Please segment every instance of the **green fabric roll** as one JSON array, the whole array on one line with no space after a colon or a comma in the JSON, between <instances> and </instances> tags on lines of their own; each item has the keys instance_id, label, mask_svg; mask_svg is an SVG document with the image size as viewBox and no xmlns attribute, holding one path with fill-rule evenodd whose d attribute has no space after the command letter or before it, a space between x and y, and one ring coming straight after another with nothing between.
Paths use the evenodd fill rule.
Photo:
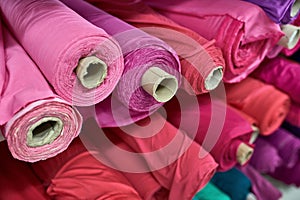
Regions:
<instances>
[{"instance_id":1,"label":"green fabric roll","mask_svg":"<svg viewBox=\"0 0 300 200\"><path fill-rule=\"evenodd\" d=\"M205 187L196 194L193 198L193 200L231 200L229 196L228 196L220 190L213 184L209 182Z\"/></svg>"}]
</instances>

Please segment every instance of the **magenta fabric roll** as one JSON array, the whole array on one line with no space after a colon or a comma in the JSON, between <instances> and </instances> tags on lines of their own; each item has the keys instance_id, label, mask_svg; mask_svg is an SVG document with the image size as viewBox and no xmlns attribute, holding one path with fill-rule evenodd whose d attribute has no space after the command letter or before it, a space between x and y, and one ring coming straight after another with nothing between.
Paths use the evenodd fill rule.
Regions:
<instances>
[{"instance_id":1,"label":"magenta fabric roll","mask_svg":"<svg viewBox=\"0 0 300 200\"><path fill-rule=\"evenodd\" d=\"M99 124L103 127L125 126L149 115L162 106L162 103L157 101L141 87L141 80L144 73L151 67L156 66L176 77L180 84L180 64L177 56L173 49L172 49L162 41L145 33L134 27L81 0L62 0L65 4L95 25L102 28L114 37L119 43L122 49L124 55L125 67L124 73L117 86L115 94L103 102L102 102L96 106L96 113Z\"/></svg>"},{"instance_id":2,"label":"magenta fabric roll","mask_svg":"<svg viewBox=\"0 0 300 200\"><path fill-rule=\"evenodd\" d=\"M19 0L13 1L5 0L0 2L1 11L5 20L12 32L40 69L57 94L70 103L80 106L84 106L93 105L105 99L113 90L120 78L124 68L122 54L119 46L105 31L91 24L85 20L59 1L55 0L36 1L32 0L23 1ZM84 57L94 55L102 60L108 67L108 72L104 81L97 87L93 89L88 89L82 86L74 72L79 60Z\"/></svg>"},{"instance_id":3,"label":"magenta fabric roll","mask_svg":"<svg viewBox=\"0 0 300 200\"><path fill-rule=\"evenodd\" d=\"M237 164L237 151L238 147L242 142L250 146L249 142L253 131L249 122L232 109L232 108L219 100L215 99L210 99L210 95L200 95L196 97L199 102L193 101L187 97L184 98L184 104L179 104L177 100L174 98L169 102L165 106L167 114L167 120L175 126L180 128L185 131L198 143L203 146L203 148L209 151L219 165L218 170L223 171L230 169ZM175 97L186 96L185 92L178 93ZM198 127L195 131L195 123Z\"/></svg>"},{"instance_id":4,"label":"magenta fabric roll","mask_svg":"<svg viewBox=\"0 0 300 200\"><path fill-rule=\"evenodd\" d=\"M245 165L247 166L239 167L239 168L250 180L252 184L252 191L255 195L257 199L258 200L279 200L282 195L280 191L268 181L258 172L250 165Z\"/></svg>"},{"instance_id":5,"label":"magenta fabric roll","mask_svg":"<svg viewBox=\"0 0 300 200\"><path fill-rule=\"evenodd\" d=\"M295 10L294 11L293 6L296 2L296 0L246 0L244 1L250 2L259 6L263 9L270 18L271 19L276 23L283 24L287 24L295 20L299 13L299 9Z\"/></svg>"},{"instance_id":6,"label":"magenta fabric roll","mask_svg":"<svg viewBox=\"0 0 300 200\"><path fill-rule=\"evenodd\" d=\"M1 110L0 121L2 128L2 132L7 141L9 149L14 157L18 159L30 162L46 159L52 157L65 150L73 139L79 134L81 127L82 119L78 111L65 101L56 96L53 92L37 67L18 43L13 38L5 28L4 34L5 50L5 82L4 89L1 95L0 110Z\"/></svg>"},{"instance_id":7,"label":"magenta fabric roll","mask_svg":"<svg viewBox=\"0 0 300 200\"><path fill-rule=\"evenodd\" d=\"M267 54L276 44L283 35L278 25L271 21L261 8L253 4L247 2L236 0L226 1L228 0L218 0L214 1L206 0L191 0L187 1L175 0L167 0L163 1L157 0L146 0L147 3L162 14L176 22L193 30L209 40L215 39L217 46L221 47L226 63L224 78L223 80L227 82L238 82L243 79L257 67Z\"/></svg>"}]
</instances>

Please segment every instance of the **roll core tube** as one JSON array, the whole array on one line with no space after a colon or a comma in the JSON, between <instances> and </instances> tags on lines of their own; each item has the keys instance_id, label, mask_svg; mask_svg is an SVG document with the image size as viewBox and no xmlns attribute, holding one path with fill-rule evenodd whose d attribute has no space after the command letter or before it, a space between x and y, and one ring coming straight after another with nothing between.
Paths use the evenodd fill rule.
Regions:
<instances>
[{"instance_id":1,"label":"roll core tube","mask_svg":"<svg viewBox=\"0 0 300 200\"><path fill-rule=\"evenodd\" d=\"M241 143L238 148L237 153L237 160L240 165L243 165L247 163L247 162L251 157L253 153L253 148L244 143Z\"/></svg>"},{"instance_id":2,"label":"roll core tube","mask_svg":"<svg viewBox=\"0 0 300 200\"><path fill-rule=\"evenodd\" d=\"M281 30L286 34L279 40L278 45L279 45L289 49L293 49L296 45L298 42L300 38L300 27L299 27L289 24L285 25L281 25Z\"/></svg>"},{"instance_id":3,"label":"roll core tube","mask_svg":"<svg viewBox=\"0 0 300 200\"><path fill-rule=\"evenodd\" d=\"M209 73L210 74L206 77L205 82L205 89L209 91L214 90L219 84L222 80L223 76L223 70L222 72L223 67L221 66L219 66L217 67Z\"/></svg>"}]
</instances>

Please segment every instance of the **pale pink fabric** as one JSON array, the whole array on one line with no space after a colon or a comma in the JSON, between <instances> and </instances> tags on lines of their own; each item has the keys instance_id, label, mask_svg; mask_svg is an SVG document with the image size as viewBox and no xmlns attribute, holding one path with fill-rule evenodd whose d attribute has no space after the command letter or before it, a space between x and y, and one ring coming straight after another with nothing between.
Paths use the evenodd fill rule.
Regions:
<instances>
[{"instance_id":1,"label":"pale pink fabric","mask_svg":"<svg viewBox=\"0 0 300 200\"><path fill-rule=\"evenodd\" d=\"M252 117L257 121L257 125L262 135L268 135L275 131L281 124L287 115L289 111L290 107L290 98L284 93L276 89L274 86L266 84L254 78L249 77L239 83L231 84L226 85L226 95L228 104L238 109Z\"/></svg>"},{"instance_id":2,"label":"pale pink fabric","mask_svg":"<svg viewBox=\"0 0 300 200\"><path fill-rule=\"evenodd\" d=\"M146 0L147 3L162 14L168 17L176 22L193 30L209 40L215 39L217 46L221 47L226 63L224 81L229 82L238 82L243 79L257 67L267 54L276 44L283 35L278 25L271 21L261 8L253 4L247 2L236 0L217 0L213 1L209 0L191 0L187 1L175 0Z\"/></svg>"},{"instance_id":3,"label":"pale pink fabric","mask_svg":"<svg viewBox=\"0 0 300 200\"><path fill-rule=\"evenodd\" d=\"M5 59L6 63L5 74L5 84L1 96L0 111L1 109L0 124L3 128L2 132L8 143L8 146L13 156L18 159L30 162L46 159L54 156L66 149L72 140L79 134L82 122L82 119L78 111L67 103L56 96L53 92L37 67L18 43L13 38L7 30L4 30L5 52ZM32 125L45 117L55 117L60 119L63 123L63 129L61 133L52 143L36 147L31 147L27 145L27 133Z\"/></svg>"},{"instance_id":4,"label":"pale pink fabric","mask_svg":"<svg viewBox=\"0 0 300 200\"><path fill-rule=\"evenodd\" d=\"M113 90L121 76L124 66L122 54L119 46L105 31L91 24L60 2L56 0L34 1L36 0L18 0L14 1L6 0L0 1L0 7L2 12L2 16L12 32L40 69L57 94L72 104L82 106L92 105L101 101L107 97ZM108 67L108 74L104 82L94 89L85 89L78 80L74 71L78 63L79 59L89 55L95 55L106 63Z\"/></svg>"}]
</instances>

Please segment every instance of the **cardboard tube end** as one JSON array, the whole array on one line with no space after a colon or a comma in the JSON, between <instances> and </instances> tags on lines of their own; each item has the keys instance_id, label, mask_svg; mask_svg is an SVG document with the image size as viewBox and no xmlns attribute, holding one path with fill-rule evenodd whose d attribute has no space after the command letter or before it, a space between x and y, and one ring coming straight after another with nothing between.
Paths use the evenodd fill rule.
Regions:
<instances>
[{"instance_id":1,"label":"cardboard tube end","mask_svg":"<svg viewBox=\"0 0 300 200\"><path fill-rule=\"evenodd\" d=\"M30 128L27 134L27 145L31 147L36 147L41 146L52 143L61 133L63 128L63 123L60 119L53 117L46 117L33 124Z\"/></svg>"},{"instance_id":2,"label":"cardboard tube end","mask_svg":"<svg viewBox=\"0 0 300 200\"><path fill-rule=\"evenodd\" d=\"M298 13L300 8L300 0L296 0L293 5L291 11L291 17L295 17Z\"/></svg>"},{"instance_id":3,"label":"cardboard tube end","mask_svg":"<svg viewBox=\"0 0 300 200\"><path fill-rule=\"evenodd\" d=\"M107 75L107 65L103 61L98 58L94 56L87 56L89 57L82 58L78 63L78 65L76 69L76 73L79 80L84 87L88 89L92 89L97 87L103 82Z\"/></svg>"},{"instance_id":4,"label":"cardboard tube end","mask_svg":"<svg viewBox=\"0 0 300 200\"><path fill-rule=\"evenodd\" d=\"M299 41L300 37L300 27L299 27L289 24L285 25L282 25L281 27L282 31L286 34L279 40L278 45L279 45L289 49L293 49Z\"/></svg>"},{"instance_id":5,"label":"cardboard tube end","mask_svg":"<svg viewBox=\"0 0 300 200\"><path fill-rule=\"evenodd\" d=\"M219 66L217 67L211 71L205 80L205 86L206 90L211 91L209 90L214 90L219 84L222 80L223 76L223 69L222 71L223 67L221 66Z\"/></svg>"},{"instance_id":6,"label":"cardboard tube end","mask_svg":"<svg viewBox=\"0 0 300 200\"><path fill-rule=\"evenodd\" d=\"M178 88L178 82L175 76L171 75L163 70L157 67L151 67L146 71L142 77L142 83L141 83L144 90L152 96L159 102L166 102L170 100L176 93Z\"/></svg>"},{"instance_id":7,"label":"cardboard tube end","mask_svg":"<svg viewBox=\"0 0 300 200\"><path fill-rule=\"evenodd\" d=\"M244 143L241 143L238 148L237 153L237 160L240 165L242 165L246 164L251 157L253 153L253 148Z\"/></svg>"}]
</instances>

